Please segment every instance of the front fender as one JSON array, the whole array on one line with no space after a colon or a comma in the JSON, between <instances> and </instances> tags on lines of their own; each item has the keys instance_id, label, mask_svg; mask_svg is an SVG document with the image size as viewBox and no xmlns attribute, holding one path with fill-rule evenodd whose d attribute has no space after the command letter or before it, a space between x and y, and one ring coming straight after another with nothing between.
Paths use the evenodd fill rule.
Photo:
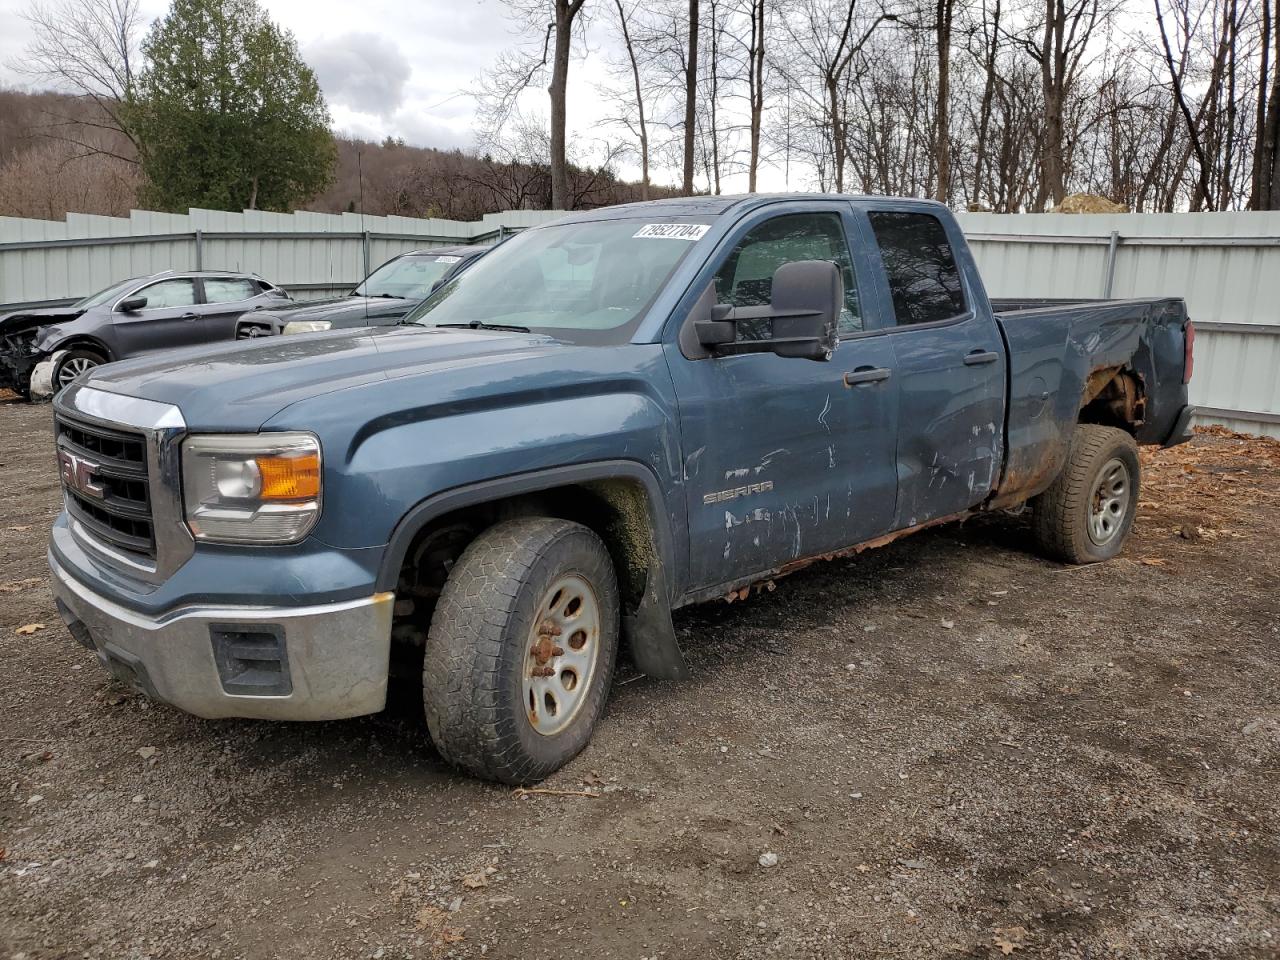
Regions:
<instances>
[{"instance_id":1,"label":"front fender","mask_svg":"<svg viewBox=\"0 0 1280 960\"><path fill-rule=\"evenodd\" d=\"M636 461L612 460L553 468L467 485L430 496L413 507L398 524L384 552L377 583L378 591L395 592L404 560L417 535L434 520L459 509L554 488L597 481L623 479L636 482L644 489L655 552L647 564L644 592L634 610L623 612L622 631L638 670L658 679L687 679L690 675L675 634L671 616L673 582L666 572L673 569L674 553L665 496L653 471Z\"/></svg>"}]
</instances>

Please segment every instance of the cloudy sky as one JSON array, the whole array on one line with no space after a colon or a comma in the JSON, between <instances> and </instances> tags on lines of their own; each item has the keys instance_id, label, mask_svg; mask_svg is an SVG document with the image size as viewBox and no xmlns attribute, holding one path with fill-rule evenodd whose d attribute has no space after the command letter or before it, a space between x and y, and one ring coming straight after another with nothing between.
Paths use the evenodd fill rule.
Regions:
<instances>
[{"instance_id":1,"label":"cloudy sky","mask_svg":"<svg viewBox=\"0 0 1280 960\"><path fill-rule=\"evenodd\" d=\"M393 134L415 145L471 148L474 144L475 89L478 77L507 48L519 41L501 0L358 0L260 0L272 19L295 34L305 58L315 70L329 102L337 131L377 139ZM604 31L590 30L587 57L571 67L569 114L571 133L590 140L606 115L597 89L607 78ZM31 36L20 15L32 0L0 0L0 83L24 88L28 82L13 70ZM545 114L547 99L544 90L526 94L526 108ZM142 0L143 14L151 20L167 10L166 0ZM654 180L672 182L678 175L672 171L654 171ZM623 168L620 173L638 178L638 169Z\"/></svg>"}]
</instances>

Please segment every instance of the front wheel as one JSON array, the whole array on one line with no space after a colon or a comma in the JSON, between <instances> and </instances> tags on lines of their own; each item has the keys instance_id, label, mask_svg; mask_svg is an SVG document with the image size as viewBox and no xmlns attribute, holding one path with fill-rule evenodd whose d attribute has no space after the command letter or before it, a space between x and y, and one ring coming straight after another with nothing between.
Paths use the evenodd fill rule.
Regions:
<instances>
[{"instance_id":1,"label":"front wheel","mask_svg":"<svg viewBox=\"0 0 1280 960\"><path fill-rule=\"evenodd\" d=\"M78 377L89 370L106 362L105 357L93 350L78 347L69 350L60 358L52 374L52 382L55 393L69 385Z\"/></svg>"},{"instance_id":2,"label":"front wheel","mask_svg":"<svg viewBox=\"0 0 1280 960\"><path fill-rule=\"evenodd\" d=\"M618 642L619 604L615 575L609 553L597 535L581 524L549 517L504 521L485 531L468 546L454 566L439 598L426 641L423 678L424 708L431 737L444 758L482 778L513 784L541 781L586 747L609 692Z\"/></svg>"},{"instance_id":3,"label":"front wheel","mask_svg":"<svg viewBox=\"0 0 1280 960\"><path fill-rule=\"evenodd\" d=\"M1039 546L1049 557L1069 563L1084 564L1108 560L1120 552L1134 521L1140 488L1140 468L1137 447L1133 437L1121 429L1091 424L1078 424L1074 431L1064 466L1052 485L1033 501L1033 531Z\"/></svg>"}]
</instances>

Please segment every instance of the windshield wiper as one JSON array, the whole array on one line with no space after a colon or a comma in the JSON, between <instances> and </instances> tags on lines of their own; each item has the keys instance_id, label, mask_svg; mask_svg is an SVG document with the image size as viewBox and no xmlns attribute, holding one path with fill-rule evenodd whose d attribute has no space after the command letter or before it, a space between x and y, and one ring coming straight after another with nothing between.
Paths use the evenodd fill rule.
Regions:
<instances>
[{"instance_id":1,"label":"windshield wiper","mask_svg":"<svg viewBox=\"0 0 1280 960\"><path fill-rule=\"evenodd\" d=\"M440 323L433 325L437 327L477 329L525 333L532 332L526 326L488 323L476 320L464 323Z\"/></svg>"}]
</instances>

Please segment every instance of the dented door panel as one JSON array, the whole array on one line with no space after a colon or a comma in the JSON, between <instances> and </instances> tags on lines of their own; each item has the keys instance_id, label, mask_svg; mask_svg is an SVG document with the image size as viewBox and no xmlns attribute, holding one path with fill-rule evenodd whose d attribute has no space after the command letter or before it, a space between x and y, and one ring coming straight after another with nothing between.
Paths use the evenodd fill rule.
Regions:
<instances>
[{"instance_id":1,"label":"dented door panel","mask_svg":"<svg viewBox=\"0 0 1280 960\"><path fill-rule=\"evenodd\" d=\"M690 585L695 588L737 580L883 534L893 527L896 480L893 468L893 440L896 430L896 385L893 378L865 385L845 387L842 374L859 366L892 367L892 348L885 336L840 342L832 361L821 363L760 354L691 361L669 351L680 407L690 534Z\"/></svg>"},{"instance_id":2,"label":"dented door panel","mask_svg":"<svg viewBox=\"0 0 1280 960\"><path fill-rule=\"evenodd\" d=\"M989 315L972 315L959 322L941 327L901 329L892 336L900 380L900 417L897 463L899 486L897 527L913 527L936 518L958 513L980 504L996 486L1003 461L1005 362L1001 338ZM997 361L968 365L965 358L980 351L997 353Z\"/></svg>"}]
</instances>

